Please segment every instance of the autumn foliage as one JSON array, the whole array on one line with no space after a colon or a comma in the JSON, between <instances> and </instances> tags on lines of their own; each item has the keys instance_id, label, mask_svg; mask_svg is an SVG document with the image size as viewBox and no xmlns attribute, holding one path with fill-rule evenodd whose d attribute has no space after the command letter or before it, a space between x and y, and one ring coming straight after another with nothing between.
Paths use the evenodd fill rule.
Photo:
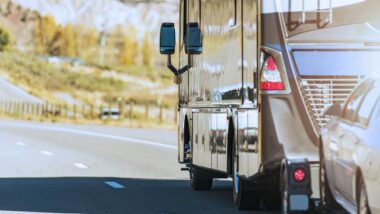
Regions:
<instances>
[{"instance_id":1,"label":"autumn foliage","mask_svg":"<svg viewBox=\"0 0 380 214\"><path fill-rule=\"evenodd\" d=\"M46 16L38 18L33 34L35 51L41 55L47 55L71 57L78 57L89 63L94 62L102 64L114 64L129 67L139 65L151 67L153 60L151 39L147 32L143 37L140 44L137 31L135 27L116 26L112 30L100 32L93 28L84 26L68 24L63 26L56 23L52 16Z\"/></svg>"}]
</instances>

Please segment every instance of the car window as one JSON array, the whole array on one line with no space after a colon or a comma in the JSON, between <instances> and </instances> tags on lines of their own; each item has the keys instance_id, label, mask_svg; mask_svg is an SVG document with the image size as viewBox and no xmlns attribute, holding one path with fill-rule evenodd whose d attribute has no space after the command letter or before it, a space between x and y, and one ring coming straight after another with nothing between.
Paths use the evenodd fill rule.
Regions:
<instances>
[{"instance_id":1,"label":"car window","mask_svg":"<svg viewBox=\"0 0 380 214\"><path fill-rule=\"evenodd\" d=\"M376 104L372 114L370 117L370 126L372 126L372 124L375 124L373 123L380 120L380 104L379 100Z\"/></svg>"},{"instance_id":2,"label":"car window","mask_svg":"<svg viewBox=\"0 0 380 214\"><path fill-rule=\"evenodd\" d=\"M356 122L356 119L357 111L360 106L361 102L363 99L367 91L371 85L372 83L372 81L368 80L366 80L359 85L352 94L347 101L345 107L343 111L343 118L351 121Z\"/></svg>"},{"instance_id":3,"label":"car window","mask_svg":"<svg viewBox=\"0 0 380 214\"><path fill-rule=\"evenodd\" d=\"M358 112L357 120L359 124L363 126L367 126L369 122L370 118L375 106L379 99L380 94L380 90L379 83L375 83L377 84L372 85L368 92L365 96Z\"/></svg>"}]
</instances>

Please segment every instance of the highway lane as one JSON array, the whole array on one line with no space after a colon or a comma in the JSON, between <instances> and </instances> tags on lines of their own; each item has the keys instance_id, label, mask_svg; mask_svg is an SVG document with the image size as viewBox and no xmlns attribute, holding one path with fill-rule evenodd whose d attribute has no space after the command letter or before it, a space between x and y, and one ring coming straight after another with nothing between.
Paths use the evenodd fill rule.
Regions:
<instances>
[{"instance_id":1,"label":"highway lane","mask_svg":"<svg viewBox=\"0 0 380 214\"><path fill-rule=\"evenodd\" d=\"M0 78L0 101L13 101L24 102L39 103L43 103L43 100L30 94L26 91L20 88L8 81L1 77Z\"/></svg>"},{"instance_id":2,"label":"highway lane","mask_svg":"<svg viewBox=\"0 0 380 214\"><path fill-rule=\"evenodd\" d=\"M190 189L187 172L180 172L180 166L177 162L176 137L176 132L150 129L129 129L117 127L39 123L0 120L0 213L34 213L38 212L49 213L166 213L246 213L236 211L232 203L231 182L224 180L217 180L211 192L195 192ZM272 213L267 211L257 213Z\"/></svg>"}]
</instances>

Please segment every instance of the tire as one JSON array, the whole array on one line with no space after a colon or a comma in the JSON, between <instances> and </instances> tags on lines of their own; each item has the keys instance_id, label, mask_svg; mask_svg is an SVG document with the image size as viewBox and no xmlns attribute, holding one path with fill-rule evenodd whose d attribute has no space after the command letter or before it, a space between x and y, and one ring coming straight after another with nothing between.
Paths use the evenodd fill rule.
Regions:
<instances>
[{"instance_id":1,"label":"tire","mask_svg":"<svg viewBox=\"0 0 380 214\"><path fill-rule=\"evenodd\" d=\"M328 209L332 209L336 210L337 209L341 209L337 202L335 200L331 192L328 182L328 180L326 172L326 168L325 164L324 155L322 147L320 147L320 170L319 174L320 190L320 195L321 203L322 207Z\"/></svg>"},{"instance_id":2,"label":"tire","mask_svg":"<svg viewBox=\"0 0 380 214\"><path fill-rule=\"evenodd\" d=\"M200 168L196 166L192 166L191 170L190 171L190 176L191 186L193 190L198 191L207 191L211 190L212 186L213 180L212 178L205 178L200 176Z\"/></svg>"},{"instance_id":3,"label":"tire","mask_svg":"<svg viewBox=\"0 0 380 214\"><path fill-rule=\"evenodd\" d=\"M263 202L266 208L270 210L280 210L281 208L281 192L279 191L264 191L262 195Z\"/></svg>"},{"instance_id":4,"label":"tire","mask_svg":"<svg viewBox=\"0 0 380 214\"><path fill-rule=\"evenodd\" d=\"M360 192L357 193L358 197L357 198L357 213L360 214L371 214L371 213L368 202L368 198L367 194L366 187L362 178L360 178L358 189Z\"/></svg>"},{"instance_id":5,"label":"tire","mask_svg":"<svg viewBox=\"0 0 380 214\"><path fill-rule=\"evenodd\" d=\"M238 164L238 159L237 154L235 149L235 145L233 145L233 166L232 170L233 180L233 197L234 205L240 210L251 210L258 209L260 205L261 199L260 195L261 196L259 191L251 190L247 190L253 188L251 183L242 179L240 179L237 168Z\"/></svg>"},{"instance_id":6,"label":"tire","mask_svg":"<svg viewBox=\"0 0 380 214\"><path fill-rule=\"evenodd\" d=\"M281 187L282 187L280 192L281 196L281 213L283 214L287 214L292 212L289 212L288 199L287 182L287 170L285 169L283 169L281 173Z\"/></svg>"}]
</instances>

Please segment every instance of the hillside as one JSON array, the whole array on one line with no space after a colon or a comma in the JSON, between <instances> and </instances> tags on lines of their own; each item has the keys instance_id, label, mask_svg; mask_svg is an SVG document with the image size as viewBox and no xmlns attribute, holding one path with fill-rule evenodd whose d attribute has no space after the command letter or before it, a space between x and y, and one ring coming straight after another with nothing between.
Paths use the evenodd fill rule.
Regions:
<instances>
[{"instance_id":1,"label":"hillside","mask_svg":"<svg viewBox=\"0 0 380 214\"><path fill-rule=\"evenodd\" d=\"M0 0L0 28L4 29L10 33L11 42L6 51L0 53L0 75L39 98L52 102L101 103L120 98L141 103L153 103L162 102L166 105L174 105L176 90L172 80L172 76L163 65L157 49L157 35L161 21L176 21L175 15L177 7L175 3L131 3L125 4L117 0L22 0ZM136 31L136 38L131 33L131 25ZM107 37L107 43L103 46L102 41L103 37Z\"/></svg>"},{"instance_id":2,"label":"hillside","mask_svg":"<svg viewBox=\"0 0 380 214\"><path fill-rule=\"evenodd\" d=\"M167 21L175 22L177 19L177 6L176 1L169 1L169 4L165 1L145 1L151 3L133 3L137 1L126 1L112 0L36 0L32 1L28 0L12 0L16 3L25 8L37 11L42 15L52 15L58 23L63 24L71 23L76 24L90 25L99 30L110 29L117 25L132 25L138 29L141 36L145 31L152 32L156 32L162 22Z\"/></svg>"}]
</instances>

